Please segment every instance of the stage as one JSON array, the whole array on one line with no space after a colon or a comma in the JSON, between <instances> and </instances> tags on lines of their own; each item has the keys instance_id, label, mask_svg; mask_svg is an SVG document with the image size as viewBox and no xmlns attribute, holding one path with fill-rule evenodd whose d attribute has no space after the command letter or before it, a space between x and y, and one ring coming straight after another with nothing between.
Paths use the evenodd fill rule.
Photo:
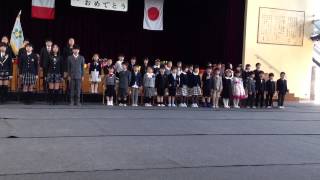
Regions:
<instances>
[{"instance_id":1,"label":"stage","mask_svg":"<svg viewBox=\"0 0 320 180\"><path fill-rule=\"evenodd\" d=\"M109 108L96 104L86 104L81 107L57 106L49 106L38 103L30 106L14 103L0 106L0 180L104 180L108 179L125 180L210 180L214 179L229 180L280 180L318 180L320 176L320 144L319 138L320 132L319 107L308 104L291 104L284 110L275 109L271 110L222 110L214 111L210 109L182 109L131 107L124 108L118 107Z\"/></svg>"}]
</instances>

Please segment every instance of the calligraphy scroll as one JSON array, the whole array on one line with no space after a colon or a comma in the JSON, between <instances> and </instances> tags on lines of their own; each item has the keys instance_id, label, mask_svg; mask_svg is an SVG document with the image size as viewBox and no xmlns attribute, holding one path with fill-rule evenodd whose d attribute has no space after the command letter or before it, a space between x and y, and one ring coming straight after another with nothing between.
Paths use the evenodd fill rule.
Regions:
<instances>
[{"instance_id":1,"label":"calligraphy scroll","mask_svg":"<svg viewBox=\"0 0 320 180\"><path fill-rule=\"evenodd\" d=\"M288 45L295 46L303 46L304 33L305 15L305 11L298 11L279 9L271 8L267 8L261 7L259 11L259 17L258 34L257 43L268 44Z\"/></svg>"}]
</instances>

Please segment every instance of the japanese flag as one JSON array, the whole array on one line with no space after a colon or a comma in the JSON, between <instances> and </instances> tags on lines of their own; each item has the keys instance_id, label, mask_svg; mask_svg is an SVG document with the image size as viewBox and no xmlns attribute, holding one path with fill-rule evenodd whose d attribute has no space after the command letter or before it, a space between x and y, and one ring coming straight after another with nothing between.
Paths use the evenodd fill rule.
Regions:
<instances>
[{"instance_id":1,"label":"japanese flag","mask_svg":"<svg viewBox=\"0 0 320 180\"><path fill-rule=\"evenodd\" d=\"M163 8L164 0L145 0L144 20L143 24L143 28L149 30L155 30L162 31L163 29Z\"/></svg>"},{"instance_id":2,"label":"japanese flag","mask_svg":"<svg viewBox=\"0 0 320 180\"><path fill-rule=\"evenodd\" d=\"M33 18L46 19L50 20L54 19L55 15L55 0L32 0L32 16Z\"/></svg>"}]
</instances>

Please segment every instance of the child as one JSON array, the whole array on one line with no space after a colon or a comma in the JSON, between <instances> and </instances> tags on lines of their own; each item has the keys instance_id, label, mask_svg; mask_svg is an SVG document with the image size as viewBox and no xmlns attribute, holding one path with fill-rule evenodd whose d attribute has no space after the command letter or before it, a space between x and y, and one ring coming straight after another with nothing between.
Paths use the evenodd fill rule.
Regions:
<instances>
[{"instance_id":1,"label":"child","mask_svg":"<svg viewBox=\"0 0 320 180\"><path fill-rule=\"evenodd\" d=\"M165 71L165 73L167 76L171 74L172 67L173 65L172 61L168 61L166 64Z\"/></svg>"},{"instance_id":2,"label":"child","mask_svg":"<svg viewBox=\"0 0 320 180\"><path fill-rule=\"evenodd\" d=\"M220 75L220 70L219 68L215 68L214 70L213 83L213 108L216 109L214 108L219 108L219 103L220 95L223 89L222 77Z\"/></svg>"},{"instance_id":3,"label":"child","mask_svg":"<svg viewBox=\"0 0 320 180\"><path fill-rule=\"evenodd\" d=\"M256 63L256 69L254 70L255 76L255 80L258 81L259 80L259 76L261 69L261 64L260 63Z\"/></svg>"},{"instance_id":4,"label":"child","mask_svg":"<svg viewBox=\"0 0 320 180\"><path fill-rule=\"evenodd\" d=\"M206 70L203 74L202 77L202 84L203 96L202 100L204 108L205 107L209 107L211 102L211 98L213 86L212 68L211 66L207 66Z\"/></svg>"},{"instance_id":5,"label":"child","mask_svg":"<svg viewBox=\"0 0 320 180\"><path fill-rule=\"evenodd\" d=\"M165 73L165 67L162 65L161 65L159 73L156 76L155 83L155 87L157 90L157 100L158 106L164 107L165 106L164 104L164 100L165 90L167 86L167 77Z\"/></svg>"},{"instance_id":6,"label":"child","mask_svg":"<svg viewBox=\"0 0 320 180\"><path fill-rule=\"evenodd\" d=\"M180 61L178 61L176 65L177 65L177 74L179 77L182 71L183 71L182 68L182 62Z\"/></svg>"},{"instance_id":7,"label":"child","mask_svg":"<svg viewBox=\"0 0 320 180\"><path fill-rule=\"evenodd\" d=\"M222 95L221 95L223 99L224 108L230 109L228 108L230 108L229 103L232 97L233 92L232 85L232 77L233 79L232 74L233 74L231 69L226 69L224 78L222 80L223 86Z\"/></svg>"},{"instance_id":8,"label":"child","mask_svg":"<svg viewBox=\"0 0 320 180\"><path fill-rule=\"evenodd\" d=\"M248 76L246 83L245 82L246 86L247 94L248 96L246 106L247 104L247 108L257 108L254 105L254 100L256 96L256 81L254 80L255 76L255 73L254 72L250 72L249 71Z\"/></svg>"},{"instance_id":9,"label":"child","mask_svg":"<svg viewBox=\"0 0 320 180\"><path fill-rule=\"evenodd\" d=\"M114 68L110 66L108 70L108 74L106 75L105 80L106 89L105 93L107 100L107 105L109 106L113 106L113 97L114 97L116 93L115 91L116 79L117 79L115 74L114 73Z\"/></svg>"},{"instance_id":10,"label":"child","mask_svg":"<svg viewBox=\"0 0 320 180\"><path fill-rule=\"evenodd\" d=\"M245 91L243 85L243 81L241 77L241 72L239 71L235 71L235 76L233 78L233 96L234 108L240 108L239 104L240 100L245 99Z\"/></svg>"},{"instance_id":11,"label":"child","mask_svg":"<svg viewBox=\"0 0 320 180\"><path fill-rule=\"evenodd\" d=\"M180 79L178 95L181 96L181 101L179 106L182 107L187 107L188 88L188 81L187 72L189 71L187 66L183 66L182 70L183 70L180 75Z\"/></svg>"},{"instance_id":12,"label":"child","mask_svg":"<svg viewBox=\"0 0 320 180\"><path fill-rule=\"evenodd\" d=\"M108 75L110 73L108 72L109 68L112 68L113 70L113 60L109 58L110 59L104 59L103 62L102 66L103 68L104 75Z\"/></svg>"},{"instance_id":13,"label":"child","mask_svg":"<svg viewBox=\"0 0 320 180\"><path fill-rule=\"evenodd\" d=\"M68 67L67 65L68 71L68 79L70 83L70 104L71 106L75 105L79 106L81 105L80 100L80 96L81 92L82 82L84 79L84 68L85 58L79 54L80 50L80 46L76 45L74 45L73 48L73 55L69 56L68 59Z\"/></svg>"},{"instance_id":14,"label":"child","mask_svg":"<svg viewBox=\"0 0 320 180\"><path fill-rule=\"evenodd\" d=\"M133 72L132 72L130 85L131 89L132 102L132 106L138 106L138 104L139 90L141 89L142 83L142 76L140 72L139 71L139 66L137 65L136 64L133 68Z\"/></svg>"},{"instance_id":15,"label":"child","mask_svg":"<svg viewBox=\"0 0 320 180\"><path fill-rule=\"evenodd\" d=\"M125 57L123 54L120 54L118 57L118 62L117 60L114 66L116 75L118 78L119 76L119 74L122 70L123 72L123 65Z\"/></svg>"},{"instance_id":16,"label":"child","mask_svg":"<svg viewBox=\"0 0 320 180\"><path fill-rule=\"evenodd\" d=\"M57 97L59 93L60 84L63 78L64 73L63 70L63 62L62 58L59 54L59 48L57 44L53 45L51 55L50 55L47 63L45 64L48 66L44 67L47 73L47 81L49 85L48 91L49 93L49 103L55 105L57 101Z\"/></svg>"},{"instance_id":17,"label":"child","mask_svg":"<svg viewBox=\"0 0 320 180\"><path fill-rule=\"evenodd\" d=\"M187 94L188 98L186 101L187 101L186 103L188 107L188 104L189 106L188 99L190 103L191 102L193 101L193 93L194 81L193 77L194 79L193 69L193 65L189 65L188 67L187 76L187 84L188 88L187 90L188 96ZM195 105L194 104L193 102L191 106Z\"/></svg>"},{"instance_id":18,"label":"child","mask_svg":"<svg viewBox=\"0 0 320 180\"><path fill-rule=\"evenodd\" d=\"M10 45L10 42L8 37L7 36L3 36L1 40L1 43L5 45L3 46L6 46L6 52L5 52L8 56L12 58L14 56L12 48Z\"/></svg>"},{"instance_id":19,"label":"child","mask_svg":"<svg viewBox=\"0 0 320 180\"><path fill-rule=\"evenodd\" d=\"M144 76L143 80L144 88L144 96L145 100L144 100L146 108L147 107L152 107L151 100L155 93L154 89L155 87L155 76L153 72L153 68L152 67L148 67L147 72Z\"/></svg>"},{"instance_id":20,"label":"child","mask_svg":"<svg viewBox=\"0 0 320 180\"><path fill-rule=\"evenodd\" d=\"M89 70L91 85L91 93L94 94L98 94L98 86L101 81L101 65L99 61L99 56L98 54L94 54L92 59L93 61L90 65Z\"/></svg>"},{"instance_id":21,"label":"child","mask_svg":"<svg viewBox=\"0 0 320 180\"><path fill-rule=\"evenodd\" d=\"M265 93L266 85L264 77L264 72L262 71L259 72L259 76L260 77L256 78L256 107L259 107L260 105L261 109L264 105Z\"/></svg>"},{"instance_id":22,"label":"child","mask_svg":"<svg viewBox=\"0 0 320 180\"><path fill-rule=\"evenodd\" d=\"M251 73L251 65L250 64L246 64L244 71L242 72L242 76L244 83L244 87L246 90L247 81Z\"/></svg>"},{"instance_id":23,"label":"child","mask_svg":"<svg viewBox=\"0 0 320 180\"><path fill-rule=\"evenodd\" d=\"M126 68L128 68L128 64L124 62L122 64L122 70L123 71L119 72L119 98L118 96L119 102L119 106L127 106L128 90L129 84L131 80L131 72Z\"/></svg>"},{"instance_id":24,"label":"child","mask_svg":"<svg viewBox=\"0 0 320 180\"><path fill-rule=\"evenodd\" d=\"M6 100L8 92L9 80L13 79L12 78L12 71L13 73L12 64L12 59L10 55L9 54L7 54L11 52L7 51L7 45L3 43L1 43L0 46L0 102L2 103Z\"/></svg>"},{"instance_id":25,"label":"child","mask_svg":"<svg viewBox=\"0 0 320 180\"><path fill-rule=\"evenodd\" d=\"M168 102L169 100L168 106L171 107L176 107L175 100L177 88L179 85L180 78L178 74L177 73L177 68L175 67L173 67L171 73L170 75L169 73L168 80L168 87L169 93Z\"/></svg>"},{"instance_id":26,"label":"child","mask_svg":"<svg viewBox=\"0 0 320 180\"><path fill-rule=\"evenodd\" d=\"M141 71L142 78L147 72L147 70L149 66L149 60L146 56L146 58L144 58L143 65L141 68L140 73Z\"/></svg>"},{"instance_id":27,"label":"child","mask_svg":"<svg viewBox=\"0 0 320 180\"><path fill-rule=\"evenodd\" d=\"M27 44L26 47L26 54L22 55L19 60L20 64L20 72L19 70L21 81L22 81L24 96L24 98L23 98L27 104L31 103L33 96L34 87L38 79L38 57L37 55L33 53L33 45L31 44Z\"/></svg>"},{"instance_id":28,"label":"child","mask_svg":"<svg viewBox=\"0 0 320 180\"><path fill-rule=\"evenodd\" d=\"M281 79L277 80L277 84L278 100L278 106L280 109L284 109L284 102L287 91L288 93L287 84L287 80L285 78L285 74L286 76L285 72L281 72L280 74L280 78Z\"/></svg>"},{"instance_id":29,"label":"child","mask_svg":"<svg viewBox=\"0 0 320 180\"><path fill-rule=\"evenodd\" d=\"M155 65L153 67L153 71L156 76L158 73L159 73L161 64L161 60L160 59L156 59L155 61Z\"/></svg>"},{"instance_id":30,"label":"child","mask_svg":"<svg viewBox=\"0 0 320 180\"><path fill-rule=\"evenodd\" d=\"M191 80L192 82L192 104L191 108L192 107L198 108L198 98L201 94L201 81L199 73L199 66L195 66L194 68L194 72L193 72Z\"/></svg>"},{"instance_id":31,"label":"child","mask_svg":"<svg viewBox=\"0 0 320 180\"><path fill-rule=\"evenodd\" d=\"M131 73L132 72L134 71L134 67L136 64L137 59L136 58L134 55L130 60L130 64L129 64L128 69Z\"/></svg>"},{"instance_id":32,"label":"child","mask_svg":"<svg viewBox=\"0 0 320 180\"><path fill-rule=\"evenodd\" d=\"M273 103L273 97L275 93L276 89L276 84L274 80L274 75L275 74L271 73L269 74L269 78L267 82L266 83L266 90L267 94L266 99L266 107L270 109L271 107L272 109Z\"/></svg>"}]
</instances>

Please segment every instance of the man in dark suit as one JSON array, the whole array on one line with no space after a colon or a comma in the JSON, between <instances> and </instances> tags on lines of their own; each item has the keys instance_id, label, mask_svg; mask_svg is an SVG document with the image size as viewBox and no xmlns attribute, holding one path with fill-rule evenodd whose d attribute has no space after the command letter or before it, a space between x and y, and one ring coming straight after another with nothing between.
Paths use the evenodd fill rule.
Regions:
<instances>
[{"instance_id":1,"label":"man in dark suit","mask_svg":"<svg viewBox=\"0 0 320 180\"><path fill-rule=\"evenodd\" d=\"M72 55L73 53L73 48L75 44L75 39L73 38L69 38L68 43L66 47L64 47L62 54L64 63L63 64L63 71L65 72L64 75L65 79L67 75L66 73L68 69L67 70L68 61L68 57Z\"/></svg>"},{"instance_id":2,"label":"man in dark suit","mask_svg":"<svg viewBox=\"0 0 320 180\"><path fill-rule=\"evenodd\" d=\"M47 67L50 57L50 56L52 49L53 42L49 39L45 41L45 46L41 49L40 54L40 67L42 67L43 71L43 88L46 92L47 88L46 78L47 76L47 68L44 67Z\"/></svg>"}]
</instances>

